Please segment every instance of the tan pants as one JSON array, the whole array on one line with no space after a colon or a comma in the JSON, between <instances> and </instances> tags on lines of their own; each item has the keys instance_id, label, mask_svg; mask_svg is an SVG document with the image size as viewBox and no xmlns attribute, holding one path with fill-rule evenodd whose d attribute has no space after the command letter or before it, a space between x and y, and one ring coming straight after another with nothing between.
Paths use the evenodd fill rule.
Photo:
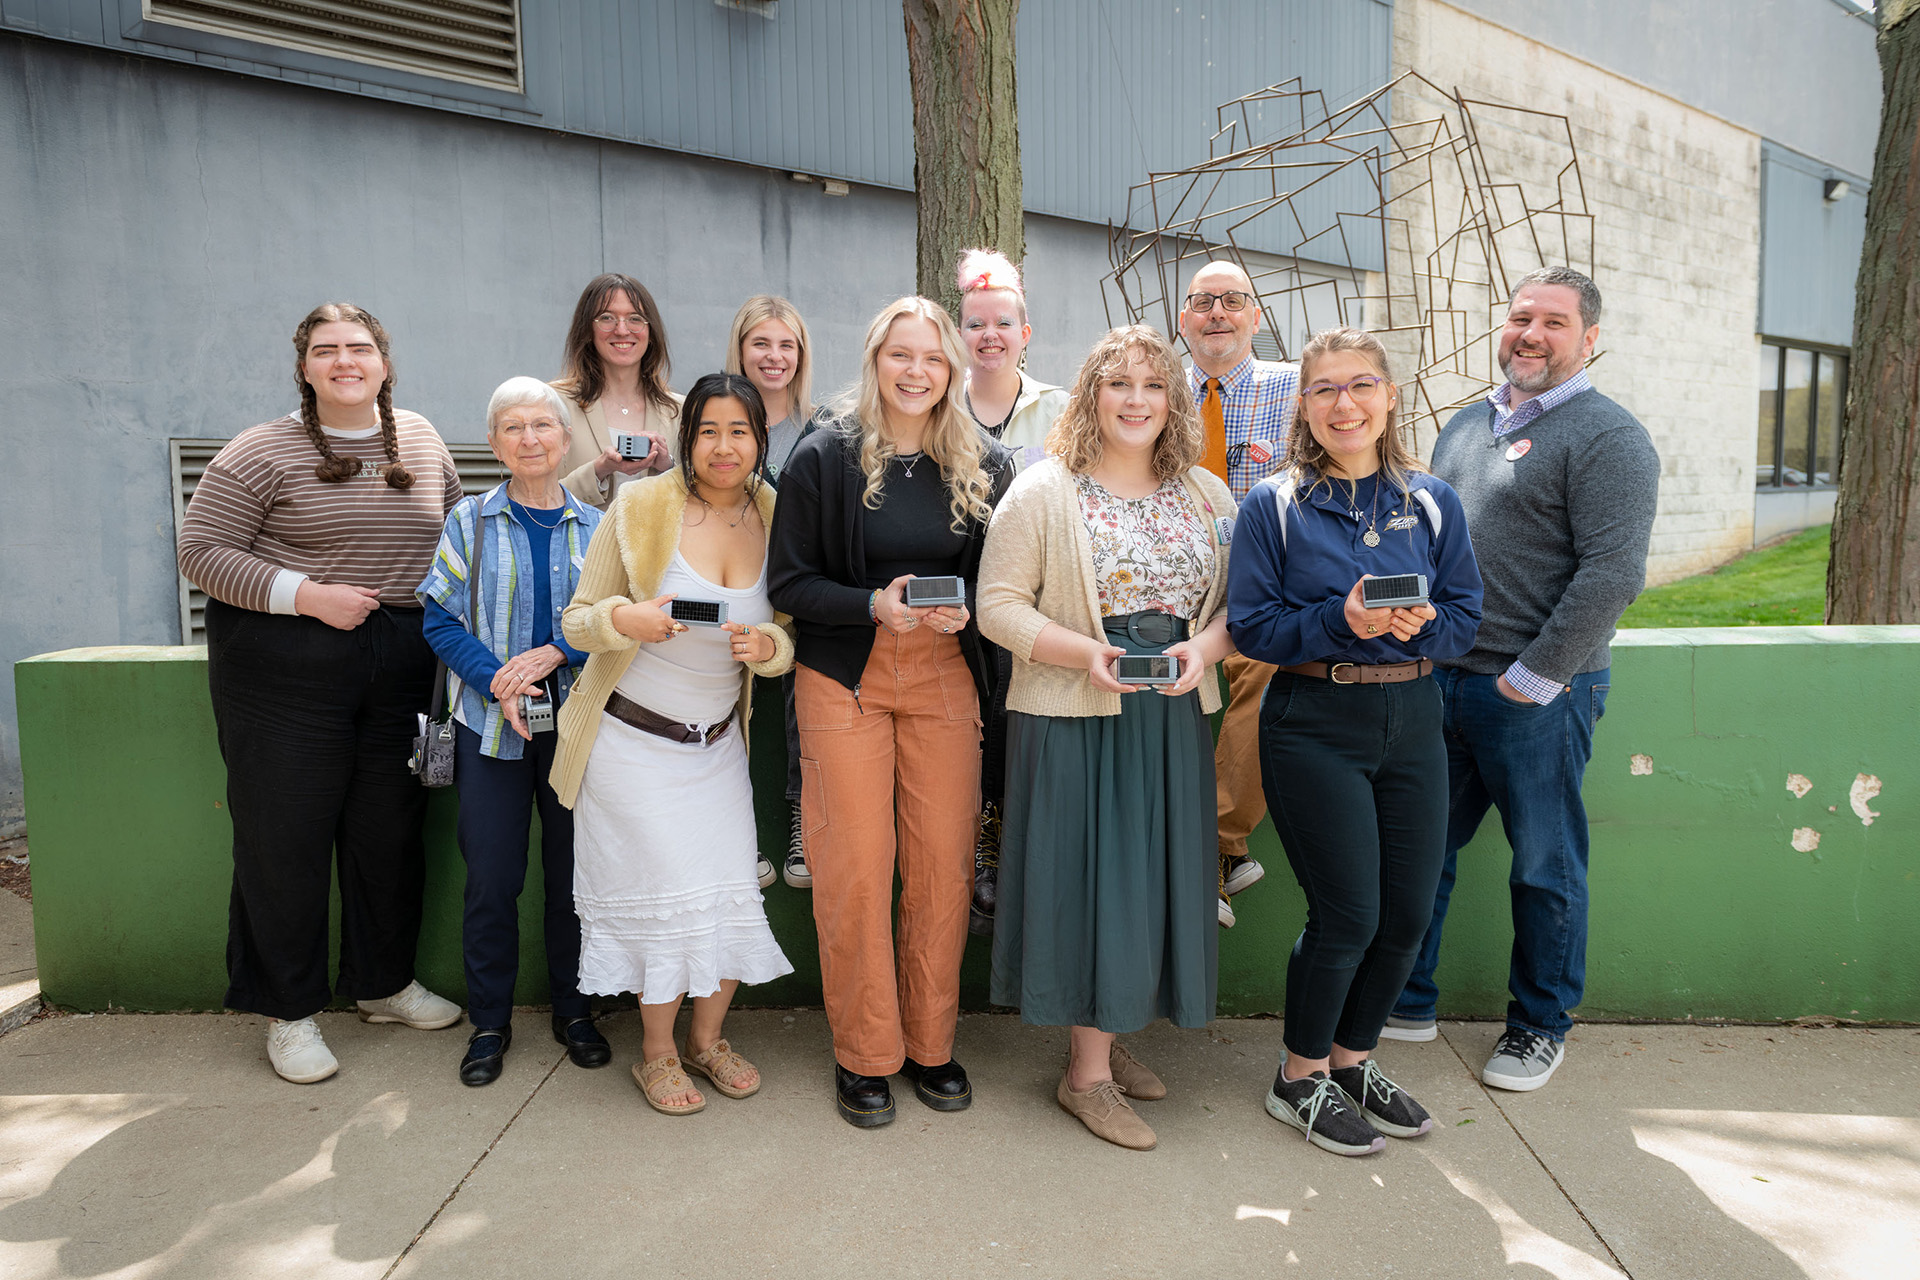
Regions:
<instances>
[{"instance_id":1,"label":"tan pants","mask_svg":"<svg viewBox=\"0 0 1920 1280\"><path fill-rule=\"evenodd\" d=\"M1229 697L1216 745L1215 755L1219 851L1222 857L1246 856L1248 835L1267 813L1261 778L1258 725L1260 699L1277 668L1236 654L1228 657L1223 664L1229 687Z\"/></svg>"},{"instance_id":2,"label":"tan pants","mask_svg":"<svg viewBox=\"0 0 1920 1280\"><path fill-rule=\"evenodd\" d=\"M801 750L803 832L817 929L826 1009L838 1062L850 1071L879 1077L896 1073L907 1055L926 1066L944 1063L952 1056L980 806L981 731L977 691L956 639L924 626L897 638L879 630L857 694L807 666L797 667L795 703ZM896 924L893 889L896 867L901 884Z\"/></svg>"}]
</instances>

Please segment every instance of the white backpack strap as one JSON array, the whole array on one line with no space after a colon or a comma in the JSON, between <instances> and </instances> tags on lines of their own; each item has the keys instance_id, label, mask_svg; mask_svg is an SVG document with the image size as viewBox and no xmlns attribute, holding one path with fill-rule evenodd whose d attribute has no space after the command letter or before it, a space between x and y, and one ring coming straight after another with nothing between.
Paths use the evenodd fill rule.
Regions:
<instances>
[{"instance_id":1,"label":"white backpack strap","mask_svg":"<svg viewBox=\"0 0 1920 1280\"><path fill-rule=\"evenodd\" d=\"M1413 489L1412 495L1422 506L1430 522L1436 542L1438 541L1442 527L1442 516L1436 500L1428 489L1423 487Z\"/></svg>"},{"instance_id":2,"label":"white backpack strap","mask_svg":"<svg viewBox=\"0 0 1920 1280\"><path fill-rule=\"evenodd\" d=\"M1283 552L1286 548L1287 540L1287 524L1288 510L1292 502L1296 489L1296 482L1292 476L1276 478L1263 482L1272 485L1275 495L1275 506Z\"/></svg>"}]
</instances>

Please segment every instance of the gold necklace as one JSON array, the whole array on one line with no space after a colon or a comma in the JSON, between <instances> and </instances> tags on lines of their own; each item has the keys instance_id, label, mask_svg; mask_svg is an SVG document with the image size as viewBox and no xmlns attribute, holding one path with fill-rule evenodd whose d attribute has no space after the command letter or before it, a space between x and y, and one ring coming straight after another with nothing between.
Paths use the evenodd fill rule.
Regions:
<instances>
[{"instance_id":1,"label":"gold necklace","mask_svg":"<svg viewBox=\"0 0 1920 1280\"><path fill-rule=\"evenodd\" d=\"M696 489L692 494L704 507L718 515L732 528L739 528L746 518L748 511L755 506L751 497L744 498L738 509L738 516L734 519L728 519L724 512L709 501Z\"/></svg>"}]
</instances>

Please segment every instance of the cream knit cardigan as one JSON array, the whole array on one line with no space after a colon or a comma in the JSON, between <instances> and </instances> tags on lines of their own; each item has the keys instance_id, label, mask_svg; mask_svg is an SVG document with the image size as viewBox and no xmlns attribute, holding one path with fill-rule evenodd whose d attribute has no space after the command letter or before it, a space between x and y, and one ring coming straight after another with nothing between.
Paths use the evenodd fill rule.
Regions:
<instances>
[{"instance_id":1,"label":"cream knit cardigan","mask_svg":"<svg viewBox=\"0 0 1920 1280\"><path fill-rule=\"evenodd\" d=\"M1030 714L1077 717L1120 715L1123 695L1093 688L1084 670L1031 661L1035 640L1049 621L1106 644L1093 568L1091 542L1080 509L1075 478L1057 458L1050 457L1022 472L996 509L986 536L977 591L980 631L1012 654L1013 663L1007 709ZM1196 466L1182 477L1192 503L1207 524L1215 552L1213 579L1191 631L1197 635L1225 608L1231 522L1237 510L1226 484L1210 472ZM1203 710L1210 713L1220 708L1219 686L1211 667L1198 686Z\"/></svg>"},{"instance_id":2,"label":"cream knit cardigan","mask_svg":"<svg viewBox=\"0 0 1920 1280\"><path fill-rule=\"evenodd\" d=\"M620 485L607 514L591 541L574 597L562 613L562 628L567 641L591 655L558 717L559 744L549 778L562 805L573 806L608 698L636 654L640 642L615 630L611 618L616 607L653 598L679 544L688 490L678 467L671 471ZM751 711L752 676L781 676L793 666L794 646L790 617L776 612L773 623L761 629L775 641L775 654L768 662L743 664L738 712L743 750ZM774 496L771 486L761 484L755 498L763 523L770 527Z\"/></svg>"}]
</instances>

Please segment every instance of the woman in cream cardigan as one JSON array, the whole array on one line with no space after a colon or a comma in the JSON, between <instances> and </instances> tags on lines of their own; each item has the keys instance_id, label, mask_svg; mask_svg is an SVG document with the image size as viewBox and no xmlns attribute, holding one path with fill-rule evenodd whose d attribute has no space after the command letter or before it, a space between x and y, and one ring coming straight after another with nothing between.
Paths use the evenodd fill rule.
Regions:
<instances>
[{"instance_id":1,"label":"woman in cream cardigan","mask_svg":"<svg viewBox=\"0 0 1920 1280\"><path fill-rule=\"evenodd\" d=\"M637 280L621 273L605 273L590 281L579 297L566 337L561 375L551 384L565 396L569 409L570 442L561 466L562 484L580 500L605 511L619 487L633 477L663 473L673 465L672 442L679 433L680 397L667 386L670 369L666 328L651 293ZM616 437L625 434L649 436L650 450L643 459L624 459L616 447Z\"/></svg>"},{"instance_id":2,"label":"woman in cream cardigan","mask_svg":"<svg viewBox=\"0 0 1920 1280\"><path fill-rule=\"evenodd\" d=\"M1164 1084L1114 1039L1163 1017L1188 1028L1206 1024L1214 1013L1217 951L1214 777L1207 714L1220 704L1212 666L1232 650L1226 631L1227 548L1235 507L1225 483L1196 465L1203 449L1200 423L1175 351L1154 330L1134 325L1109 332L1093 349L1076 379L1072 400L1047 441L1048 458L1024 470L996 511L986 539L978 593L981 631L1013 655L1008 707L1008 784L991 981L992 1000L1020 1008L1027 1023L1071 1026L1069 1063L1055 1094L1060 1105L1104 1140L1142 1151L1155 1145L1153 1132L1128 1102L1164 1097ZM1177 658L1178 680L1149 693L1115 678L1117 657L1159 654Z\"/></svg>"},{"instance_id":3,"label":"woman in cream cardigan","mask_svg":"<svg viewBox=\"0 0 1920 1280\"><path fill-rule=\"evenodd\" d=\"M728 1097L743 1098L759 1090L759 1074L722 1036L724 1017L739 982L760 983L793 971L768 929L755 872L757 843L745 741L753 675L779 676L793 665L791 622L773 611L766 593L767 536L774 494L755 474L766 439L764 409L750 382L739 375L713 374L698 381L683 407L677 469L624 487L591 542L576 593L561 618L566 639L591 655L559 719L560 746L552 772L553 788L575 814L575 902L582 928L579 991L589 994L639 993L643 1028L642 1060L632 1071L649 1105L667 1115L691 1114L706 1104L686 1073L699 1075ZM674 601L722 606L727 622L694 626L673 616ZM684 996L694 999L686 1054L677 1052L674 1019Z\"/></svg>"}]
</instances>

